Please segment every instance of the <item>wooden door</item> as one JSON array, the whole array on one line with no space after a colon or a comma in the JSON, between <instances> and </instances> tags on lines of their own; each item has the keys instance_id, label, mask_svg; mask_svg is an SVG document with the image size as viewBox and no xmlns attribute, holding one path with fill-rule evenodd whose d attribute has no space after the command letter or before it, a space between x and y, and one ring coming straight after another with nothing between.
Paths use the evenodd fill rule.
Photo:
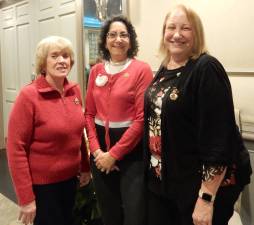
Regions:
<instances>
[{"instance_id":1,"label":"wooden door","mask_svg":"<svg viewBox=\"0 0 254 225\"><path fill-rule=\"evenodd\" d=\"M43 38L50 35L56 35L63 36L69 39L73 44L75 55L75 63L69 76L70 80L80 83L81 89L84 87L82 43L82 12L81 8L82 2L81 0L26 0L2 9L1 10L0 26L1 48L1 57L3 96L3 115L4 137L7 137L7 129L8 117L12 106L18 93L23 86L31 82L31 80L34 76L34 54L37 43Z\"/></svg>"},{"instance_id":2,"label":"wooden door","mask_svg":"<svg viewBox=\"0 0 254 225\"><path fill-rule=\"evenodd\" d=\"M71 0L54 0L56 1L48 0L37 0L35 6L36 17L35 26L36 41L38 41L45 37L49 35L59 35L68 38L72 43L74 48L75 56L75 63L69 76L69 79L78 82L80 82L77 66L78 66L80 61L78 57L79 51L82 51L82 45L79 41L79 36L82 26L79 22L80 14L79 10L82 9L76 9L79 1ZM80 46L78 48L78 41Z\"/></svg>"},{"instance_id":3,"label":"wooden door","mask_svg":"<svg viewBox=\"0 0 254 225\"><path fill-rule=\"evenodd\" d=\"M32 38L31 25L30 6L29 1L24 1L2 9L1 12L1 60L2 78L3 110L3 115L4 137L8 136L7 135L7 128L8 116L11 109L13 103L21 87L30 82L31 69L32 47Z\"/></svg>"}]
</instances>

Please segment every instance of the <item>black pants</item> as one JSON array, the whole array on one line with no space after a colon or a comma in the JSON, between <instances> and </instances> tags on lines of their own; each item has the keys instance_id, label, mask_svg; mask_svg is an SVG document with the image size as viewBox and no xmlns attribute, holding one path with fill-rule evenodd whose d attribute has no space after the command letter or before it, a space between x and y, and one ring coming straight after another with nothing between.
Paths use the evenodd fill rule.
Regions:
<instances>
[{"instance_id":1,"label":"black pants","mask_svg":"<svg viewBox=\"0 0 254 225\"><path fill-rule=\"evenodd\" d=\"M100 210L101 208L102 218L104 225L144 225L145 214L145 205L144 176L143 163L142 161L122 160L119 164L120 172L113 171L107 175L98 170L95 165L93 159L94 159L91 155L91 165L95 188Z\"/></svg>"},{"instance_id":2,"label":"black pants","mask_svg":"<svg viewBox=\"0 0 254 225\"><path fill-rule=\"evenodd\" d=\"M77 177L61 182L52 184L40 185L34 185L33 187L36 198L36 215L34 225L72 225L72 212L74 204L76 191L77 187Z\"/></svg>"},{"instance_id":3,"label":"black pants","mask_svg":"<svg viewBox=\"0 0 254 225\"><path fill-rule=\"evenodd\" d=\"M158 194L153 191L149 190L148 193L148 225L193 225L192 214L195 206L196 200L191 204L186 207L179 207L179 204L177 203L177 199L169 198ZM243 188L236 185L231 185L233 186L220 187L217 193L216 198L214 204L214 208L212 224L215 225L228 225L228 220L232 217L234 210L234 204ZM158 180L158 189L160 189L160 184L158 178L153 178Z\"/></svg>"}]
</instances>

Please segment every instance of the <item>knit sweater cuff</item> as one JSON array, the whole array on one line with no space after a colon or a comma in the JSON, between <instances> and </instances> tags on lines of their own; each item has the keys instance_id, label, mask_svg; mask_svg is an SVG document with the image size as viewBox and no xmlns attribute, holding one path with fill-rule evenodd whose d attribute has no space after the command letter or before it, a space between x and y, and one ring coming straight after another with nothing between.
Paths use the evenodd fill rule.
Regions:
<instances>
[{"instance_id":1,"label":"knit sweater cuff","mask_svg":"<svg viewBox=\"0 0 254 225\"><path fill-rule=\"evenodd\" d=\"M17 189L16 190L18 203L20 206L29 204L30 203L35 200L35 196L32 190L32 187L26 187Z\"/></svg>"},{"instance_id":2,"label":"knit sweater cuff","mask_svg":"<svg viewBox=\"0 0 254 225\"><path fill-rule=\"evenodd\" d=\"M89 149L91 154L93 154L96 150L100 149L100 146L98 142L97 141L93 141L89 140Z\"/></svg>"},{"instance_id":3,"label":"knit sweater cuff","mask_svg":"<svg viewBox=\"0 0 254 225\"><path fill-rule=\"evenodd\" d=\"M119 154L119 152L116 148L112 147L109 152L110 155L117 160L119 160L123 159L124 156L121 154Z\"/></svg>"}]
</instances>

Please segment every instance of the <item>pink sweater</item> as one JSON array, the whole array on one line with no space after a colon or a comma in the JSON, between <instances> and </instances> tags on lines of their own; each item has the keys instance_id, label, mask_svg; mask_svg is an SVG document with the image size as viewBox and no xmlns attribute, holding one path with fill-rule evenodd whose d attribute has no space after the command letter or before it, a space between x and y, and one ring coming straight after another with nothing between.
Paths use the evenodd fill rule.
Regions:
<instances>
[{"instance_id":1,"label":"pink sweater","mask_svg":"<svg viewBox=\"0 0 254 225\"><path fill-rule=\"evenodd\" d=\"M86 99L86 108L85 112L86 122L86 127L88 135L90 149L91 153L100 148L99 141L98 142L95 126L95 119L105 122L106 132L109 128L107 127L109 123L114 122L112 123L123 122L122 123L131 121L131 124L116 144L109 149L109 145L108 148L109 152L114 158L119 160L129 153L141 139L143 134L143 113L144 91L148 86L152 79L152 72L150 67L146 64L140 61L133 59L129 66L121 72L113 75L107 74L102 63L96 65L92 68L89 79L89 82ZM96 84L96 78L103 75L107 76L108 80L103 86ZM105 136L107 144L109 138Z\"/></svg>"},{"instance_id":2,"label":"pink sweater","mask_svg":"<svg viewBox=\"0 0 254 225\"><path fill-rule=\"evenodd\" d=\"M48 184L62 181L77 175L81 165L81 171L89 171L88 154L83 140L83 131L85 122L82 110L82 104L80 96L80 90L77 84L69 83L66 79L64 86L64 98L49 85L43 76L40 76L32 83L24 87L17 98L9 118L7 149L9 166L19 204L24 205L34 200L35 198L32 188L32 184ZM81 161L81 151L82 153L82 164Z\"/></svg>"}]
</instances>

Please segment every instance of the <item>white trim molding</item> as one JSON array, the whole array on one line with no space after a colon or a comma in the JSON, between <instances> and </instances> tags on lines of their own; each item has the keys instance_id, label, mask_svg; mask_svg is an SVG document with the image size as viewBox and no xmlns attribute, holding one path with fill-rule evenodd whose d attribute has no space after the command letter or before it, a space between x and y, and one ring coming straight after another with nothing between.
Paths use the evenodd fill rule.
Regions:
<instances>
[{"instance_id":1,"label":"white trim molding","mask_svg":"<svg viewBox=\"0 0 254 225\"><path fill-rule=\"evenodd\" d=\"M243 71L226 71L229 77L230 76L237 76L244 77L248 76L248 77L250 76L254 76L254 71L245 71L241 70Z\"/></svg>"},{"instance_id":2,"label":"white trim molding","mask_svg":"<svg viewBox=\"0 0 254 225\"><path fill-rule=\"evenodd\" d=\"M254 140L254 122L249 122L241 121L242 129L242 135L244 139L249 140Z\"/></svg>"}]
</instances>

